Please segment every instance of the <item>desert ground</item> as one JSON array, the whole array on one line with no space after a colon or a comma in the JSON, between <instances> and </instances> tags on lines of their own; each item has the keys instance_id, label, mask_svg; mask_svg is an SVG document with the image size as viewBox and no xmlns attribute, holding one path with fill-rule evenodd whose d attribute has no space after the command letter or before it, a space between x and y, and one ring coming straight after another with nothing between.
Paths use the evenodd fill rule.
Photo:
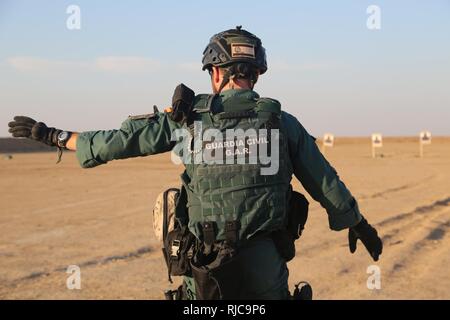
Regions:
<instances>
[{"instance_id":1,"label":"desert ground","mask_svg":"<svg viewBox=\"0 0 450 320\"><path fill-rule=\"evenodd\" d=\"M163 290L176 287L167 281L167 273L158 242L152 232L152 208L158 193L169 187L177 186L182 167L172 164L169 154L113 162L93 169L80 169L73 153L65 153L62 163L56 165L56 153L35 153L31 154L13 154L12 160L2 155L0 162L0 299L163 299ZM418 138L385 138L383 148L377 150L380 156L372 160L370 138L338 138L334 147L326 149L326 156L357 199L362 212L378 230L384 242L384 251L377 264L372 261L360 242L356 254L350 254L347 245L347 231L337 232L329 230L326 212L311 199L309 219L302 237L297 243L297 257L289 264L291 289L296 281L306 280L313 285L315 299L450 299L450 138L434 138L432 144L425 146L425 158L419 158ZM66 288L67 269L71 264L81 267L81 290L70 290ZM381 290L369 290L366 283L369 276L366 269L371 265L378 265L381 271ZM293 178L295 189L302 191L300 183Z\"/></svg>"}]
</instances>

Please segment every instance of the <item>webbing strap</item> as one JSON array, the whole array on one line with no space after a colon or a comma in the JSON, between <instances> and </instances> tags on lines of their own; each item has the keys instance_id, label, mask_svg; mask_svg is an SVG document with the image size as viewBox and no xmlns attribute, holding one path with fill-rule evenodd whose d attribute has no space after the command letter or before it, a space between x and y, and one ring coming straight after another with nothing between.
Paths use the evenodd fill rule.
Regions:
<instances>
[{"instance_id":1,"label":"webbing strap","mask_svg":"<svg viewBox=\"0 0 450 320\"><path fill-rule=\"evenodd\" d=\"M239 221L235 220L231 221L226 221L225 224L225 237L227 241L231 244L236 244L238 240Z\"/></svg>"},{"instance_id":2,"label":"webbing strap","mask_svg":"<svg viewBox=\"0 0 450 320\"><path fill-rule=\"evenodd\" d=\"M241 101L236 102L236 100L232 98L230 98L222 103L224 112L234 112L247 111L255 109L257 105L255 100Z\"/></svg>"},{"instance_id":3,"label":"webbing strap","mask_svg":"<svg viewBox=\"0 0 450 320\"><path fill-rule=\"evenodd\" d=\"M218 114L218 118L221 120L226 119L247 118L250 118L256 116L256 114L254 111L250 110L246 111L236 112L225 112Z\"/></svg>"},{"instance_id":4,"label":"webbing strap","mask_svg":"<svg viewBox=\"0 0 450 320\"><path fill-rule=\"evenodd\" d=\"M210 253L212 249L212 245L213 245L216 239L214 230L214 226L212 222L207 221L203 223L202 228L203 235L203 239L205 246L205 252L204 252L206 255Z\"/></svg>"}]
</instances>

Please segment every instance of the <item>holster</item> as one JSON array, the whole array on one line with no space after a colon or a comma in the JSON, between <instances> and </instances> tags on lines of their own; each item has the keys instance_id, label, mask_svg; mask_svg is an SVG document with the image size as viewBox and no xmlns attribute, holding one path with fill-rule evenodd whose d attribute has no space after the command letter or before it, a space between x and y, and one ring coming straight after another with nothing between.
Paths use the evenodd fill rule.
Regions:
<instances>
[{"instance_id":1,"label":"holster","mask_svg":"<svg viewBox=\"0 0 450 320\"><path fill-rule=\"evenodd\" d=\"M309 203L304 195L295 191L291 191L291 198L289 203L288 222L287 227L288 231L296 241L300 237L304 228L308 218Z\"/></svg>"},{"instance_id":2,"label":"holster","mask_svg":"<svg viewBox=\"0 0 450 320\"><path fill-rule=\"evenodd\" d=\"M290 233L288 233L285 229L283 230L277 230L271 233L271 237L277 250L281 257L287 261L288 261L292 260L295 256L296 252L295 245L295 240Z\"/></svg>"},{"instance_id":3,"label":"holster","mask_svg":"<svg viewBox=\"0 0 450 320\"><path fill-rule=\"evenodd\" d=\"M215 245L212 251L208 256L204 256L200 250L191 262L192 275L195 281L196 295L196 300L227 300L239 298L240 287L242 282L240 278L242 274L236 249L225 242L222 242Z\"/></svg>"},{"instance_id":4,"label":"holster","mask_svg":"<svg viewBox=\"0 0 450 320\"><path fill-rule=\"evenodd\" d=\"M287 261L292 260L295 256L296 251L295 246L295 242L301 235L308 217L308 213L309 203L304 195L292 190L287 213L287 223L286 228L272 232L271 236L278 251L283 258Z\"/></svg>"}]
</instances>

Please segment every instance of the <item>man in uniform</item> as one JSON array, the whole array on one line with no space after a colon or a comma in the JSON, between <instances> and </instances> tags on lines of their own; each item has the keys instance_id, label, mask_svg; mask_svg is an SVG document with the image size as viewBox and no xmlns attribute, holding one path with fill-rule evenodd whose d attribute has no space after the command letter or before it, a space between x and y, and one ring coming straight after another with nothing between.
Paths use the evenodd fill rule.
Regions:
<instances>
[{"instance_id":1,"label":"man in uniform","mask_svg":"<svg viewBox=\"0 0 450 320\"><path fill-rule=\"evenodd\" d=\"M203 70L209 71L213 94L193 96L188 109L161 112L128 118L118 130L94 131L78 133L49 128L45 124L23 116L16 117L9 123L10 131L14 137L27 137L63 149L75 150L81 168L92 168L112 160L151 155L171 151L177 143L172 138L175 129L186 128L192 129L194 122L202 124L205 129L214 128L222 132L231 129L280 129L280 135L276 141L279 145L279 171L270 175L260 174L261 165L188 163L182 177L183 185L187 194L188 219L189 229L203 246L210 251L212 243L233 242L234 247L238 248L239 266L233 277L239 286L230 298L271 299L286 299L288 295L288 271L286 263L269 234L285 227L289 201L291 193L290 181L293 174L301 182L307 192L327 210L330 228L336 231L348 229L349 248L352 253L356 250L356 241L360 239L373 259L377 261L382 251L382 243L375 230L361 214L356 201L332 167L319 151L314 139L292 114L281 111L279 102L273 99L261 98L253 89L260 76L267 71L266 56L260 38L238 27L219 33L212 37L203 54ZM183 93L175 91L173 103L174 108L186 100L183 95L190 90L185 87Z\"/></svg>"}]
</instances>

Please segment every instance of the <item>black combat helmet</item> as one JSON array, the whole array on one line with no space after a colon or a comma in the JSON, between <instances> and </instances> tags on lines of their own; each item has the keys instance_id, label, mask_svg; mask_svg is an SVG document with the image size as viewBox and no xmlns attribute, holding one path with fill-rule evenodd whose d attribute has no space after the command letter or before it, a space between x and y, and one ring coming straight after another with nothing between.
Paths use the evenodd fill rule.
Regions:
<instances>
[{"instance_id":1,"label":"black combat helmet","mask_svg":"<svg viewBox=\"0 0 450 320\"><path fill-rule=\"evenodd\" d=\"M236 29L231 29L217 34L213 36L203 53L203 57L202 62L203 66L202 70L210 70L212 66L222 67L226 67L234 63L241 62L246 62L251 64L257 68L260 74L267 72L267 64L265 50L260 39L248 31L242 30L242 26L237 26Z\"/></svg>"}]
</instances>

